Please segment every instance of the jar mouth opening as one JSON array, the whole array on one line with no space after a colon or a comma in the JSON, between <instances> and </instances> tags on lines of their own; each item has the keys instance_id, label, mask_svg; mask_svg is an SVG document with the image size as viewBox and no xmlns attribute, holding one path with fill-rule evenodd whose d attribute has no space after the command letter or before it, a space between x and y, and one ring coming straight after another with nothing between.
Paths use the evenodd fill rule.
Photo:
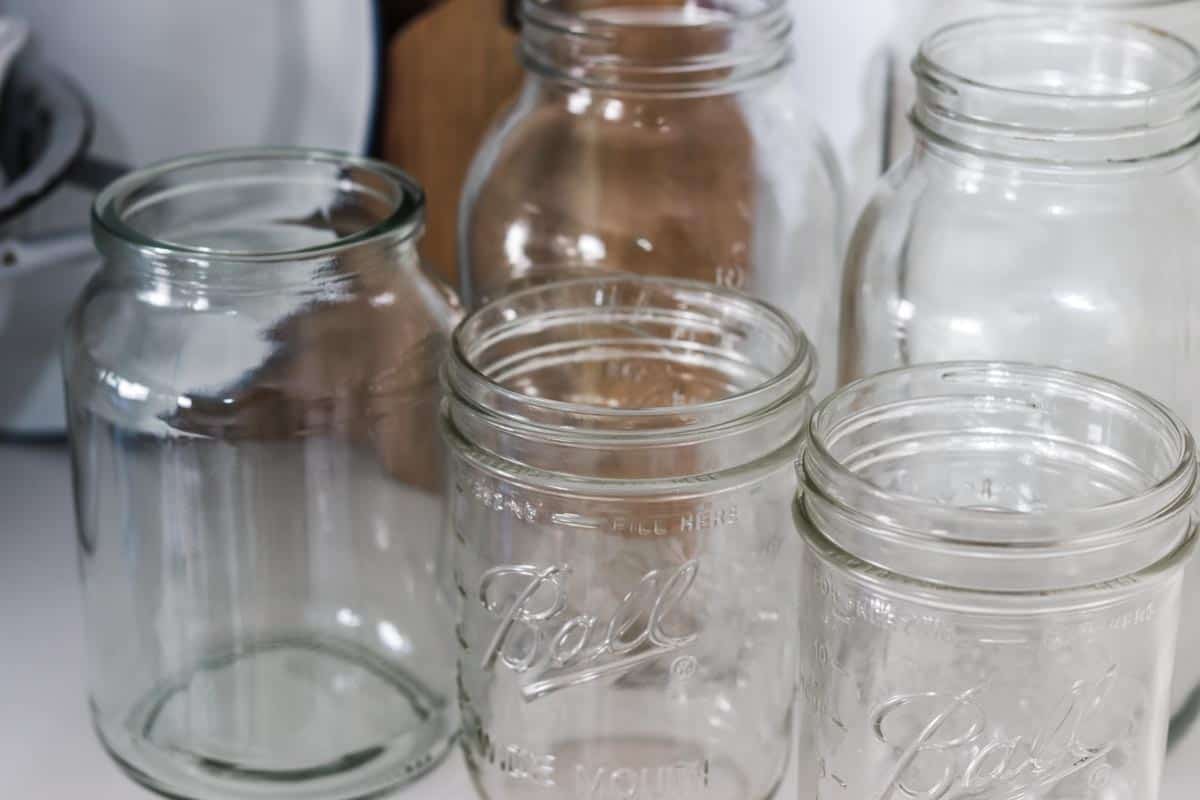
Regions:
<instances>
[{"instance_id":1,"label":"jar mouth opening","mask_svg":"<svg viewBox=\"0 0 1200 800\"><path fill-rule=\"evenodd\" d=\"M522 21L521 50L527 67L536 74L586 87L636 93L694 96L718 92L780 70L791 60L791 15L786 0L716 0L702 4L688 0L523 0L520 11Z\"/></svg>"},{"instance_id":2,"label":"jar mouth opening","mask_svg":"<svg viewBox=\"0 0 1200 800\"><path fill-rule=\"evenodd\" d=\"M974 590L1043 591L1080 587L1133 576L1194 540L1197 466L1193 439L1182 422L1165 406L1137 391L1105 379L1061 369L1003 362L954 362L893 370L849 384L826 399L812 416L799 463L802 513L811 544L825 539L850 556L888 572L934 584Z\"/></svg>"},{"instance_id":3,"label":"jar mouth opening","mask_svg":"<svg viewBox=\"0 0 1200 800\"><path fill-rule=\"evenodd\" d=\"M630 28L658 27L699 29L704 28L722 28L730 25L768 21L787 13L787 0L715 0L702 5L690 0L577 0L522 0L519 11L523 22L553 29L565 35L603 36L606 31L619 31Z\"/></svg>"},{"instance_id":4,"label":"jar mouth opening","mask_svg":"<svg viewBox=\"0 0 1200 800\"><path fill-rule=\"evenodd\" d=\"M697 430L736 424L784 405L809 391L816 377L815 355L805 336L782 310L738 292L695 281L612 274L562 280L516 291L487 304L460 323L453 336L446 378L456 398L482 409L502 425L558 437L643 439L668 434L694 436Z\"/></svg>"},{"instance_id":5,"label":"jar mouth opening","mask_svg":"<svg viewBox=\"0 0 1200 800\"><path fill-rule=\"evenodd\" d=\"M1174 98L1191 103L1200 79L1200 52L1185 40L1148 25L1134 22L1065 16L1020 14L965 20L940 29L922 42L912 68L918 78L958 92L981 92L1003 97L1069 105L1079 103L1128 105L1167 101Z\"/></svg>"},{"instance_id":6,"label":"jar mouth opening","mask_svg":"<svg viewBox=\"0 0 1200 800\"><path fill-rule=\"evenodd\" d=\"M1192 501L1197 469L1193 438L1182 421L1169 409L1142 393L1106 379L1062 369L1003 362L952 362L887 371L849 384L819 404L810 421L802 462L807 476L819 492L838 503L849 495L863 500L884 519L921 514L933 523L925 533L947 543L1006 550L1053 547L1065 542L1045 538L1045 531L1075 533L1079 540L1098 534L1102 537L1121 525L1135 525L1178 510ZM978 495L983 486L954 486L951 477L938 487L945 492L937 498L905 486L904 459L914 471L919 448L933 446L937 439L948 446L932 453L951 464L959 480L974 476L967 460L987 458L985 449L996 455L996 463L1022 450L1016 478L1031 477L1051 485L1061 497L1033 498L1016 485L986 484L991 503ZM892 435L891 452L867 449L867 438ZM1007 426L1024 426L1019 434L988 418L1002 418ZM1037 459L1046 459L1046 472L1035 473ZM1133 450L1138 436L1156 439ZM953 518L953 535L949 536L941 524ZM1102 441L1107 435L1133 452ZM1085 411L1090 419L1061 419ZM938 424L922 437L920 427ZM1139 468L1135 459L1151 465ZM936 402L944 408L933 414ZM1080 474L1064 476L1072 468Z\"/></svg>"},{"instance_id":7,"label":"jar mouth opening","mask_svg":"<svg viewBox=\"0 0 1200 800\"><path fill-rule=\"evenodd\" d=\"M425 201L423 189L403 171L379 161L337 151L303 148L249 148L217 150L164 161L120 177L99 193L92 207L92 220L102 246L105 239L158 257L245 262L266 262L317 259L375 239L401 242L418 237L424 226Z\"/></svg>"}]
</instances>

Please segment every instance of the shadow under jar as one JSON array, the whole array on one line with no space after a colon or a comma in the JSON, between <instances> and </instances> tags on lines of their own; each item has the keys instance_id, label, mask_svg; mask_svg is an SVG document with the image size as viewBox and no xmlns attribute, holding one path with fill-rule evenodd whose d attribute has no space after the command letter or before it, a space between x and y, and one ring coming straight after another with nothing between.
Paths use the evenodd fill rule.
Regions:
<instances>
[{"instance_id":1,"label":"shadow under jar","mask_svg":"<svg viewBox=\"0 0 1200 800\"><path fill-rule=\"evenodd\" d=\"M475 312L456 332L446 373L449 389L443 427L452 447L453 523L457 546L455 576L462 603L458 632L463 745L478 792L490 800L648 798L759 800L773 796L790 756L795 689L799 546L786 511L796 485L792 464L808 413L815 365L803 335L780 313L739 293L693 282L613 276L552 283L514 293Z\"/></svg>"},{"instance_id":2,"label":"shadow under jar","mask_svg":"<svg viewBox=\"0 0 1200 800\"><path fill-rule=\"evenodd\" d=\"M828 301L837 291L841 261L840 184L828 142L803 112L806 104L793 78L792 23L787 0L721 0L700 4L684 0L523 0L520 50L527 77L514 103L500 116L478 150L465 184L459 218L459 272L464 302L471 308L526 284L600 270L693 279L739 289L770 300L801 321L823 359L833 359L837 333L837 307Z\"/></svg>"},{"instance_id":3,"label":"shadow under jar","mask_svg":"<svg viewBox=\"0 0 1200 800\"><path fill-rule=\"evenodd\" d=\"M1178 418L1150 398L1114 383L1070 371L1002 363L960 362L896 370L850 384L816 409L803 453L795 519L806 542L801 670L803 796L825 798L1009 798L1016 800L1134 800L1157 798L1169 718L1169 687L1184 565L1194 546L1197 468L1192 438Z\"/></svg>"},{"instance_id":4,"label":"shadow under jar","mask_svg":"<svg viewBox=\"0 0 1200 800\"><path fill-rule=\"evenodd\" d=\"M434 566L443 527L437 369L458 313L451 295L424 274L415 246L423 225L423 193L408 177L386 165L335 153L297 150L249 150L212 153L167 163L123 177L99 195L93 229L105 264L85 292L69 324L65 363L86 623L90 702L98 733L111 754L135 779L167 795L205 800L276 797L339 800L376 794L421 774L446 752L454 732L452 618L448 596L437 593Z\"/></svg>"}]
</instances>

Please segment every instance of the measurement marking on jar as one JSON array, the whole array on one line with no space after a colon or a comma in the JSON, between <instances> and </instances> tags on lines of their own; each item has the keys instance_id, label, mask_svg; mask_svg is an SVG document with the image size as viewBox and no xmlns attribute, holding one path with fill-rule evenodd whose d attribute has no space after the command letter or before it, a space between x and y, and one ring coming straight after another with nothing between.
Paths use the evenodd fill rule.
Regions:
<instances>
[{"instance_id":1,"label":"measurement marking on jar","mask_svg":"<svg viewBox=\"0 0 1200 800\"><path fill-rule=\"evenodd\" d=\"M706 530L724 526L736 524L738 520L738 510L736 504L719 508L706 507L692 513L681 515L679 526L681 531L689 532L699 530Z\"/></svg>"},{"instance_id":2,"label":"measurement marking on jar","mask_svg":"<svg viewBox=\"0 0 1200 800\"><path fill-rule=\"evenodd\" d=\"M681 656L673 661L670 669L673 681L677 683L685 682L692 678L697 672L698 666L696 658L692 656Z\"/></svg>"},{"instance_id":3,"label":"measurement marking on jar","mask_svg":"<svg viewBox=\"0 0 1200 800\"><path fill-rule=\"evenodd\" d=\"M882 629L897 629L911 635L925 637L940 641L952 641L953 633L945 622L934 614L908 614L898 611L891 602L877 597L850 595L833 586L827 575L818 579L818 591L826 599L830 621L847 625L860 622ZM861 571L869 571L869 565L864 565Z\"/></svg>"},{"instance_id":4,"label":"measurement marking on jar","mask_svg":"<svg viewBox=\"0 0 1200 800\"><path fill-rule=\"evenodd\" d=\"M471 482L469 495L476 503L493 512L510 514L519 520L527 522L535 522L538 518L541 504L524 498L517 494L503 490L483 480L476 480Z\"/></svg>"},{"instance_id":5,"label":"measurement marking on jar","mask_svg":"<svg viewBox=\"0 0 1200 800\"><path fill-rule=\"evenodd\" d=\"M584 800L657 800L661 798L689 798L706 793L710 783L710 768L708 759L704 759L644 767L588 766L576 765L576 796Z\"/></svg>"},{"instance_id":6,"label":"measurement marking on jar","mask_svg":"<svg viewBox=\"0 0 1200 800\"><path fill-rule=\"evenodd\" d=\"M722 265L715 268L715 283L719 286L736 289L741 289L745 287L746 281L746 270L742 267L738 265Z\"/></svg>"},{"instance_id":7,"label":"measurement marking on jar","mask_svg":"<svg viewBox=\"0 0 1200 800\"><path fill-rule=\"evenodd\" d=\"M669 519L662 518L642 519L623 517L616 517L611 520L611 528L614 533L629 534L644 537L660 537L669 535Z\"/></svg>"}]
</instances>

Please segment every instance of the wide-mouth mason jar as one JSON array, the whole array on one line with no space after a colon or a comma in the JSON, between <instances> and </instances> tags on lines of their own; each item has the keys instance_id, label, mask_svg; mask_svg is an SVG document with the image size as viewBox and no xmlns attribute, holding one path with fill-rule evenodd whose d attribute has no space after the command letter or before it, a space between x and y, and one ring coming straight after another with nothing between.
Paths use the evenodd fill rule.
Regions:
<instances>
[{"instance_id":1,"label":"wide-mouth mason jar","mask_svg":"<svg viewBox=\"0 0 1200 800\"><path fill-rule=\"evenodd\" d=\"M135 779L168 796L209 800L268 797L335 800L373 795L417 777L446 753L458 724L453 699L452 598L438 590L435 567L443 534L442 447L436 432L440 358L459 315L451 294L424 271L415 247L423 228L424 193L409 177L386 164L331 151L253 149L197 155L132 172L105 189L95 203L93 228L104 262L70 319L65 361L87 643L90 703L97 731L109 752Z\"/></svg>"},{"instance_id":2,"label":"wide-mouth mason jar","mask_svg":"<svg viewBox=\"0 0 1200 800\"><path fill-rule=\"evenodd\" d=\"M804 336L781 312L737 292L690 281L607 275L546 284L507 295L466 318L453 337L443 427L452 449L452 517L456 548L454 576L462 605L457 630L463 745L476 786L486 798L711 798L715 800L764 800L772 795L790 758L795 687L799 546L786 511L796 484L792 463L809 413L816 361Z\"/></svg>"},{"instance_id":3,"label":"wide-mouth mason jar","mask_svg":"<svg viewBox=\"0 0 1200 800\"><path fill-rule=\"evenodd\" d=\"M1170 713L1168 701L1183 568L1195 538L1196 457L1192 437L1177 416L1149 397L1112 382L1075 372L1009 363L962 362L929 365L888 372L850 384L823 403L813 415L800 464L802 486L795 505L797 524L807 545L801 678L804 796L871 798L1096 798L1134 800L1157 797Z\"/></svg>"}]
</instances>

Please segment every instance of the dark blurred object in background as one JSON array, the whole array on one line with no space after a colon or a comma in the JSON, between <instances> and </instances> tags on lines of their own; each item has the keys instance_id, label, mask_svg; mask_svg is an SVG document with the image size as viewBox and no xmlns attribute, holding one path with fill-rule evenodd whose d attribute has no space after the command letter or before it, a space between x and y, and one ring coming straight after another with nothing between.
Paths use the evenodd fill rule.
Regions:
<instances>
[{"instance_id":1,"label":"dark blurred object in background","mask_svg":"<svg viewBox=\"0 0 1200 800\"><path fill-rule=\"evenodd\" d=\"M383 104L376 122L381 130L379 155L411 173L428 191L428 232L421 248L426 258L452 285L456 285L456 221L460 194L470 162L493 117L515 94L522 76L516 53L516 0L382 0L381 17L387 41Z\"/></svg>"}]
</instances>

